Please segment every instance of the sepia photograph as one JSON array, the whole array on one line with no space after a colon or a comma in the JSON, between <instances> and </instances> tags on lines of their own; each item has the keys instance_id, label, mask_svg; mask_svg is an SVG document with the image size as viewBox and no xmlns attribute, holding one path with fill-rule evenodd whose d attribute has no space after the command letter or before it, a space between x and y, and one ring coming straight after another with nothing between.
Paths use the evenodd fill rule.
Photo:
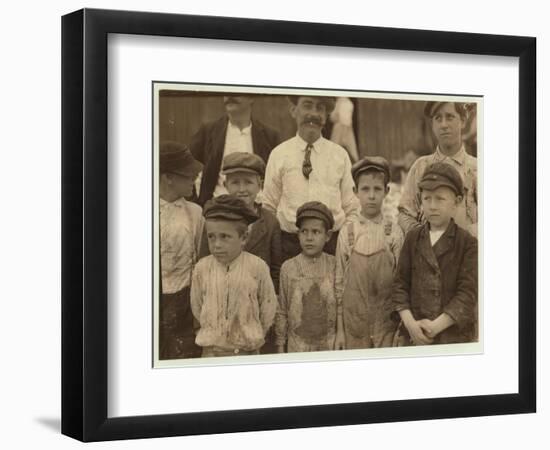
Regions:
<instances>
[{"instance_id":1,"label":"sepia photograph","mask_svg":"<svg viewBox=\"0 0 550 450\"><path fill-rule=\"evenodd\" d=\"M354 359L359 358L482 353L482 302L479 296L479 193L478 158L482 158L482 96L419 94L153 82L153 299L153 367Z\"/></svg>"}]
</instances>

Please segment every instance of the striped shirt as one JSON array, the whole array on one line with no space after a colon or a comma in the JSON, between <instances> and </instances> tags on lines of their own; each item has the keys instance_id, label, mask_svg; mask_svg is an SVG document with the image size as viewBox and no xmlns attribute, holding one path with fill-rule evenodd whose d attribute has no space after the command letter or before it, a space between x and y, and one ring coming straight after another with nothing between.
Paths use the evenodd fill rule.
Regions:
<instances>
[{"instance_id":1,"label":"striped shirt","mask_svg":"<svg viewBox=\"0 0 550 450\"><path fill-rule=\"evenodd\" d=\"M262 259L244 251L228 265L219 262L211 255L202 258L195 267L191 288L191 305L193 313L201 325L196 340L197 345L204 347L213 346L223 349L252 351L260 348L264 343L265 335L272 324L276 313L277 301L268 266Z\"/></svg>"}]
</instances>

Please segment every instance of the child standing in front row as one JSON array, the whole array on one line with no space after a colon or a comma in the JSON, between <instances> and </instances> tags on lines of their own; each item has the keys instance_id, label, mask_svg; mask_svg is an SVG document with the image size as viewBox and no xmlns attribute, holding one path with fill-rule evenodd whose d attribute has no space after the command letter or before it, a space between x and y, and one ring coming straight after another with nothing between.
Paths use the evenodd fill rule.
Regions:
<instances>
[{"instance_id":1,"label":"child standing in front row","mask_svg":"<svg viewBox=\"0 0 550 450\"><path fill-rule=\"evenodd\" d=\"M334 348L336 325L336 303L334 295L334 280L335 260L333 256L323 252L324 245L330 240L334 221L331 211L321 202L314 201L303 204L297 211L296 224L302 253L282 263L280 275L279 304L275 324L275 336L278 353L287 352L301 352L330 350Z\"/></svg>"},{"instance_id":2,"label":"child standing in front row","mask_svg":"<svg viewBox=\"0 0 550 450\"><path fill-rule=\"evenodd\" d=\"M355 184L355 193L361 205L361 213L359 218L343 227L340 233L337 246L336 261L335 289L339 307L336 349L358 349L391 346L395 325L390 318L392 309L391 298L393 278L403 241L403 233L398 225L384 220L381 211L383 201L388 192L389 173L389 163L385 158L373 156L362 159L352 167L352 174Z\"/></svg>"},{"instance_id":3,"label":"child standing in front row","mask_svg":"<svg viewBox=\"0 0 550 450\"><path fill-rule=\"evenodd\" d=\"M193 312L200 325L196 339L196 344L202 347L202 356L206 357L257 354L264 343L266 334L273 322L277 307L277 301L268 265L261 259L243 250L247 239L249 225L258 219L257 213L242 200L232 195L222 195L207 202L204 208L206 234L211 255L201 259L195 267L191 287L191 304Z\"/></svg>"},{"instance_id":4,"label":"child standing in front row","mask_svg":"<svg viewBox=\"0 0 550 450\"><path fill-rule=\"evenodd\" d=\"M406 329L405 342L413 345L442 344L472 342L477 340L477 311L478 273L477 268L478 254L477 239L456 224L454 218L463 200L464 187L460 173L451 165L439 162L427 167L419 184L422 210L427 223L410 231L407 235L403 246L393 287L393 308L398 313Z\"/></svg>"}]
</instances>

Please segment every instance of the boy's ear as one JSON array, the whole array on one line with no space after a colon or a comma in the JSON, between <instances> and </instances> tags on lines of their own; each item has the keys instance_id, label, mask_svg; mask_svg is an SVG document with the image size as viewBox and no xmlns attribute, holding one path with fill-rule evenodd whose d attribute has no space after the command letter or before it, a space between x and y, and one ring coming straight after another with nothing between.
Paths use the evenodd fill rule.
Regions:
<instances>
[{"instance_id":1,"label":"boy's ear","mask_svg":"<svg viewBox=\"0 0 550 450\"><path fill-rule=\"evenodd\" d=\"M357 194L358 190L357 192L357 188L355 184L354 183L353 189L352 187L354 194Z\"/></svg>"},{"instance_id":2,"label":"boy's ear","mask_svg":"<svg viewBox=\"0 0 550 450\"><path fill-rule=\"evenodd\" d=\"M456 198L456 204L459 205L463 200L463 196L461 195L457 195Z\"/></svg>"},{"instance_id":3,"label":"boy's ear","mask_svg":"<svg viewBox=\"0 0 550 450\"><path fill-rule=\"evenodd\" d=\"M386 195L390 192L390 188L388 184L386 184L385 189L385 195Z\"/></svg>"},{"instance_id":4,"label":"boy's ear","mask_svg":"<svg viewBox=\"0 0 550 450\"><path fill-rule=\"evenodd\" d=\"M291 102L289 107L289 111L292 118L296 118L296 111L297 105Z\"/></svg>"},{"instance_id":5,"label":"boy's ear","mask_svg":"<svg viewBox=\"0 0 550 450\"><path fill-rule=\"evenodd\" d=\"M331 230L327 230L326 235L326 242L327 242L331 239L333 231Z\"/></svg>"}]
</instances>

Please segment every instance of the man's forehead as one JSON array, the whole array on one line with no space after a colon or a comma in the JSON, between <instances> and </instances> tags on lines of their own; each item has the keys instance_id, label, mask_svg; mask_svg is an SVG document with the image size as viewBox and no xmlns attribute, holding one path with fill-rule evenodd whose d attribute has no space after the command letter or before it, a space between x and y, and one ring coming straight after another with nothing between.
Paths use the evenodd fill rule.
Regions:
<instances>
[{"instance_id":1,"label":"man's forehead","mask_svg":"<svg viewBox=\"0 0 550 450\"><path fill-rule=\"evenodd\" d=\"M320 103L325 103L326 100L321 97L307 96L301 96L298 98L298 102L305 103L305 102Z\"/></svg>"},{"instance_id":2,"label":"man's forehead","mask_svg":"<svg viewBox=\"0 0 550 450\"><path fill-rule=\"evenodd\" d=\"M434 116L438 114L441 114L444 109L447 113L451 112L457 115L459 115L456 106L454 102L442 102L434 108L433 115Z\"/></svg>"}]
</instances>

